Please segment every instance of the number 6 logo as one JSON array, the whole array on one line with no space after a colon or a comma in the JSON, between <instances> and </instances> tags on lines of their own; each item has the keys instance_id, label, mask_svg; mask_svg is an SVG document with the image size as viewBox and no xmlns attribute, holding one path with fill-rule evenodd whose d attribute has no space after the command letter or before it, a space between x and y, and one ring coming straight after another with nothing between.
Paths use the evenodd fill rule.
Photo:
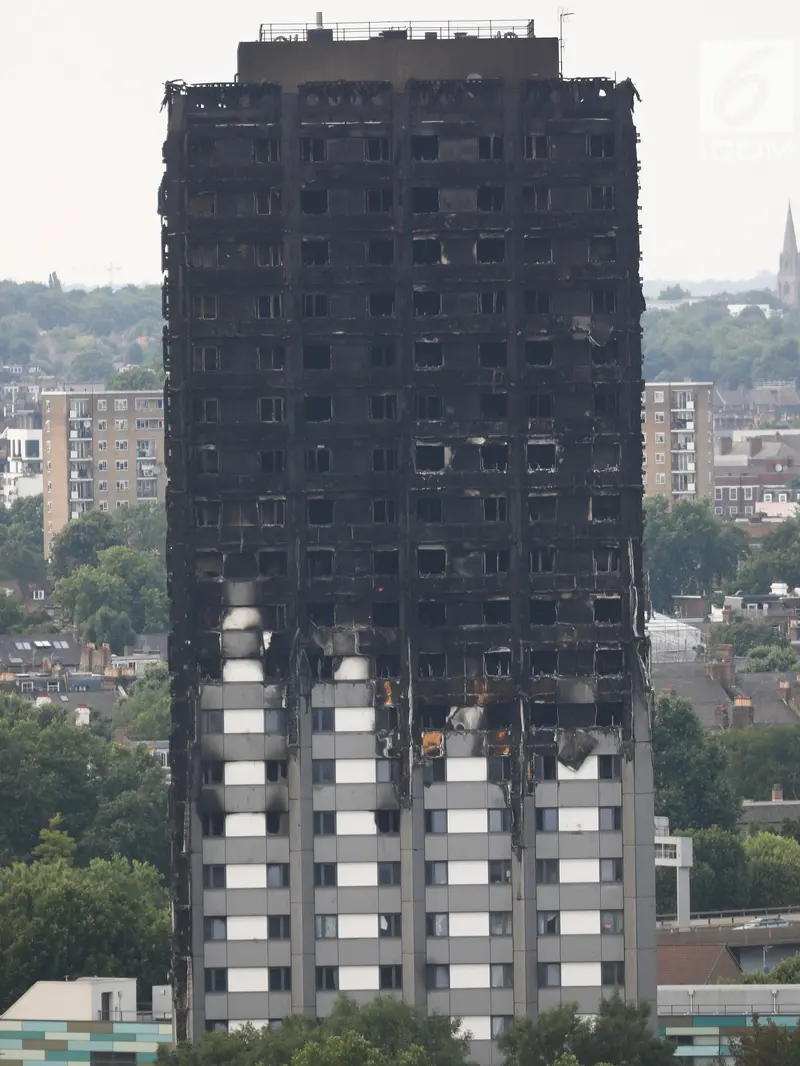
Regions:
<instances>
[{"instance_id":1,"label":"number 6 logo","mask_svg":"<svg viewBox=\"0 0 800 1066\"><path fill-rule=\"evenodd\" d=\"M769 100L771 84L765 70L769 65L769 60L774 50L768 47L763 47L756 51L750 52L732 66L719 84L714 95L714 108L724 125L740 128L750 125L764 110Z\"/></svg>"},{"instance_id":2,"label":"number 6 logo","mask_svg":"<svg viewBox=\"0 0 800 1066\"><path fill-rule=\"evenodd\" d=\"M726 136L741 135L787 134L793 132L794 71L792 43L784 41L756 42L731 40L727 41L704 42L701 46L700 63L701 113L705 132Z\"/></svg>"}]
</instances>

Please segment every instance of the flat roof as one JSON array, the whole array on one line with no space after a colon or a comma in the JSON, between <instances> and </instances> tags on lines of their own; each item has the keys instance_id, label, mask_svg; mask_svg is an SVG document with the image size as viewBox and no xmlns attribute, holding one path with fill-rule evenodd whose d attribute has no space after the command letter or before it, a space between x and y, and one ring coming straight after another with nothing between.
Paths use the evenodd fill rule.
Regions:
<instances>
[{"instance_id":1,"label":"flat roof","mask_svg":"<svg viewBox=\"0 0 800 1066\"><path fill-rule=\"evenodd\" d=\"M305 83L346 82L381 82L401 86L409 80L474 80L542 77L559 78L559 39L535 37L533 20L463 23L446 21L407 23L336 23L325 26L314 24L261 24L258 40L239 43L237 69L239 83L273 83L291 91Z\"/></svg>"}]
</instances>

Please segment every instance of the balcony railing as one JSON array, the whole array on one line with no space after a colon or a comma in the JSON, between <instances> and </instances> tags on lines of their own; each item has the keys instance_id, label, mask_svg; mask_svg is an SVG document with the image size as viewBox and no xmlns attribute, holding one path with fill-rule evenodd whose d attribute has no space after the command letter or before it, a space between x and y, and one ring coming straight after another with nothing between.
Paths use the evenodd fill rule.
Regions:
<instances>
[{"instance_id":1,"label":"balcony railing","mask_svg":"<svg viewBox=\"0 0 800 1066\"><path fill-rule=\"evenodd\" d=\"M132 1011L116 1009L112 1008L108 1010L97 1010L95 1020L99 1021L116 1022L120 1021L149 1023L154 1022L171 1022L171 1013L162 1010L157 1012L151 1010L139 1009Z\"/></svg>"}]
</instances>

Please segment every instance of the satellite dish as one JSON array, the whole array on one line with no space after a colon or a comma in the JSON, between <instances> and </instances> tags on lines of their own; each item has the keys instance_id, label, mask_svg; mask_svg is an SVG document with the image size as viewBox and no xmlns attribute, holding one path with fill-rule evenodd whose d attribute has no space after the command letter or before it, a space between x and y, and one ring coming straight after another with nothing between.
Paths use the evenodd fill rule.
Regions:
<instances>
[{"instance_id":1,"label":"satellite dish","mask_svg":"<svg viewBox=\"0 0 800 1066\"><path fill-rule=\"evenodd\" d=\"M776 463L775 468L776 472L782 472L784 466L780 463Z\"/></svg>"}]
</instances>

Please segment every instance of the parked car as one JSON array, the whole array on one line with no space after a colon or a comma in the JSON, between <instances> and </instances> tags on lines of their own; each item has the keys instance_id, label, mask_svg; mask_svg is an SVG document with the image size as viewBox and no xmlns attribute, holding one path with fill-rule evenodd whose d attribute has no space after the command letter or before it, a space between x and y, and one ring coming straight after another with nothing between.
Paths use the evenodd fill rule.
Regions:
<instances>
[{"instance_id":1,"label":"parked car","mask_svg":"<svg viewBox=\"0 0 800 1066\"><path fill-rule=\"evenodd\" d=\"M744 929L757 929L779 927L785 927L789 925L789 922L781 916L760 916L740 925L735 928Z\"/></svg>"}]
</instances>

